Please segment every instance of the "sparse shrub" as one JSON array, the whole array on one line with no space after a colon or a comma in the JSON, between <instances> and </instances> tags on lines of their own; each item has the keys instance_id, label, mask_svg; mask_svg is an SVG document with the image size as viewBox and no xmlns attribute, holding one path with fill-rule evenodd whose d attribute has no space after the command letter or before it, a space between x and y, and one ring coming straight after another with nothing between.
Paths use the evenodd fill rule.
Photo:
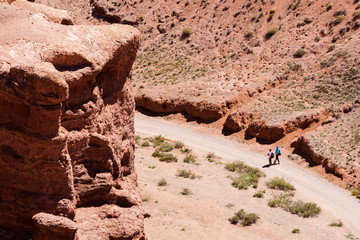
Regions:
<instances>
[{"instance_id":1,"label":"sparse shrub","mask_svg":"<svg viewBox=\"0 0 360 240\"><path fill-rule=\"evenodd\" d=\"M328 52L330 52L334 50L335 48L335 44L330 44L328 47L327 53Z\"/></svg>"},{"instance_id":2,"label":"sparse shrub","mask_svg":"<svg viewBox=\"0 0 360 240\"><path fill-rule=\"evenodd\" d=\"M298 64L294 62L295 63L288 63L288 65L290 69L291 70L295 72L301 70L302 66L301 64Z\"/></svg>"},{"instance_id":3,"label":"sparse shrub","mask_svg":"<svg viewBox=\"0 0 360 240\"><path fill-rule=\"evenodd\" d=\"M169 163L172 162L176 162L178 161L177 157L173 156L175 155L169 154L162 154L164 155L160 156L159 160L162 161Z\"/></svg>"},{"instance_id":4,"label":"sparse shrub","mask_svg":"<svg viewBox=\"0 0 360 240\"><path fill-rule=\"evenodd\" d=\"M245 165L245 163L241 161L237 161L235 162L229 163L225 165L225 169L227 169L229 171L233 172L238 171L242 171L244 169Z\"/></svg>"},{"instance_id":5,"label":"sparse shrub","mask_svg":"<svg viewBox=\"0 0 360 240\"><path fill-rule=\"evenodd\" d=\"M231 203L229 203L225 205L225 207L230 208L231 208L235 205Z\"/></svg>"},{"instance_id":6,"label":"sparse shrub","mask_svg":"<svg viewBox=\"0 0 360 240\"><path fill-rule=\"evenodd\" d=\"M294 57L297 58L302 58L306 53L306 51L302 49L299 49L294 53Z\"/></svg>"},{"instance_id":7,"label":"sparse shrub","mask_svg":"<svg viewBox=\"0 0 360 240\"><path fill-rule=\"evenodd\" d=\"M183 188L183 189L180 193L180 194L185 195L191 195L192 194L191 190L187 188Z\"/></svg>"},{"instance_id":8,"label":"sparse shrub","mask_svg":"<svg viewBox=\"0 0 360 240\"><path fill-rule=\"evenodd\" d=\"M300 229L296 229L298 228L294 229L293 228L292 233L297 234L295 233L300 233Z\"/></svg>"},{"instance_id":9,"label":"sparse shrub","mask_svg":"<svg viewBox=\"0 0 360 240\"><path fill-rule=\"evenodd\" d=\"M336 25L340 24L343 20L345 16L345 15L340 14L342 15L338 15L335 17L334 24L335 25Z\"/></svg>"},{"instance_id":10,"label":"sparse shrub","mask_svg":"<svg viewBox=\"0 0 360 240\"><path fill-rule=\"evenodd\" d=\"M359 184L358 188L352 191L352 196L354 196L359 199L360 199L360 186Z\"/></svg>"},{"instance_id":11,"label":"sparse shrub","mask_svg":"<svg viewBox=\"0 0 360 240\"><path fill-rule=\"evenodd\" d=\"M353 21L354 21L360 18L360 11L356 12L354 12L353 15Z\"/></svg>"},{"instance_id":12,"label":"sparse shrub","mask_svg":"<svg viewBox=\"0 0 360 240\"><path fill-rule=\"evenodd\" d=\"M151 169L155 169L157 167L153 165L149 165L148 168Z\"/></svg>"},{"instance_id":13,"label":"sparse shrub","mask_svg":"<svg viewBox=\"0 0 360 240\"><path fill-rule=\"evenodd\" d=\"M329 226L336 227L342 227L343 225L342 221L338 220L339 221L335 221L330 224L329 225Z\"/></svg>"},{"instance_id":14,"label":"sparse shrub","mask_svg":"<svg viewBox=\"0 0 360 240\"><path fill-rule=\"evenodd\" d=\"M159 151L164 152L171 152L169 151L173 150L173 145L168 142L163 142L159 147Z\"/></svg>"},{"instance_id":15,"label":"sparse shrub","mask_svg":"<svg viewBox=\"0 0 360 240\"><path fill-rule=\"evenodd\" d=\"M157 150L155 150L152 154L153 157L159 157L163 156L163 154Z\"/></svg>"},{"instance_id":16,"label":"sparse shrub","mask_svg":"<svg viewBox=\"0 0 360 240\"><path fill-rule=\"evenodd\" d=\"M158 183L158 186L166 186L167 184L166 179L162 178Z\"/></svg>"},{"instance_id":17,"label":"sparse shrub","mask_svg":"<svg viewBox=\"0 0 360 240\"><path fill-rule=\"evenodd\" d=\"M265 176L265 174L261 172L258 168L254 168L247 165L243 162L241 161L237 161L225 165L225 169L230 170L228 171L235 172L235 171L240 175L237 177L233 177L232 180L233 180L232 185L237 188L242 189L247 189L249 185L250 187L252 184L255 189L256 187L260 177Z\"/></svg>"},{"instance_id":18,"label":"sparse shrub","mask_svg":"<svg viewBox=\"0 0 360 240\"><path fill-rule=\"evenodd\" d=\"M156 147L162 144L165 140L165 138L160 135L159 135L157 136L156 136L152 139L150 140L153 142L153 146Z\"/></svg>"},{"instance_id":19,"label":"sparse shrub","mask_svg":"<svg viewBox=\"0 0 360 240\"><path fill-rule=\"evenodd\" d=\"M196 161L196 156L195 156L191 154L187 154L183 160L183 162L188 163L195 163Z\"/></svg>"},{"instance_id":20,"label":"sparse shrub","mask_svg":"<svg viewBox=\"0 0 360 240\"><path fill-rule=\"evenodd\" d=\"M282 190L284 191L295 190L295 187L289 183L285 181L285 179L277 177L275 177L266 182L266 185L271 189Z\"/></svg>"},{"instance_id":21,"label":"sparse shrub","mask_svg":"<svg viewBox=\"0 0 360 240\"><path fill-rule=\"evenodd\" d=\"M209 162L215 162L217 158L219 160L222 158L216 155L214 155L216 154L211 152L207 154L206 157Z\"/></svg>"},{"instance_id":22,"label":"sparse shrub","mask_svg":"<svg viewBox=\"0 0 360 240\"><path fill-rule=\"evenodd\" d=\"M245 38L251 39L249 38L253 37L254 32L252 31L247 31L245 34Z\"/></svg>"},{"instance_id":23,"label":"sparse shrub","mask_svg":"<svg viewBox=\"0 0 360 240\"><path fill-rule=\"evenodd\" d=\"M255 193L254 192L253 197L261 198L265 197L264 196L265 191L259 191Z\"/></svg>"},{"instance_id":24,"label":"sparse shrub","mask_svg":"<svg viewBox=\"0 0 360 240\"><path fill-rule=\"evenodd\" d=\"M356 6L356 10L359 9L360 9L360 4L359 2Z\"/></svg>"},{"instance_id":25,"label":"sparse shrub","mask_svg":"<svg viewBox=\"0 0 360 240\"><path fill-rule=\"evenodd\" d=\"M269 29L268 29L265 35L266 40L267 39L271 39L270 38L277 33L278 29L277 27L273 27Z\"/></svg>"},{"instance_id":26,"label":"sparse shrub","mask_svg":"<svg viewBox=\"0 0 360 240\"><path fill-rule=\"evenodd\" d=\"M137 135L135 137L135 142L136 144L140 144L141 137Z\"/></svg>"},{"instance_id":27,"label":"sparse shrub","mask_svg":"<svg viewBox=\"0 0 360 240\"><path fill-rule=\"evenodd\" d=\"M321 41L320 40L320 37L318 36L316 37L315 37L314 41L317 42Z\"/></svg>"},{"instance_id":28,"label":"sparse shrub","mask_svg":"<svg viewBox=\"0 0 360 240\"><path fill-rule=\"evenodd\" d=\"M149 147L150 145L149 141L145 141L141 143L141 146L145 147Z\"/></svg>"},{"instance_id":29,"label":"sparse shrub","mask_svg":"<svg viewBox=\"0 0 360 240\"><path fill-rule=\"evenodd\" d=\"M231 223L232 224L237 224L238 222L242 222L240 223L245 226L249 226L255 223L256 223L259 218L259 217L257 214L253 213L248 213L248 214L242 209L235 213L234 216L228 219Z\"/></svg>"},{"instance_id":30,"label":"sparse shrub","mask_svg":"<svg viewBox=\"0 0 360 240\"><path fill-rule=\"evenodd\" d=\"M313 18L307 17L304 19L304 23L309 24L313 22Z\"/></svg>"},{"instance_id":31,"label":"sparse shrub","mask_svg":"<svg viewBox=\"0 0 360 240\"><path fill-rule=\"evenodd\" d=\"M288 209L284 209L286 210L293 214L296 214L300 216L305 218L317 216L320 212L321 211L320 207L318 207L316 203L306 202L306 203L300 200L297 201L292 203Z\"/></svg>"},{"instance_id":32,"label":"sparse shrub","mask_svg":"<svg viewBox=\"0 0 360 240\"><path fill-rule=\"evenodd\" d=\"M243 225L245 226L249 226L255 223L256 223L259 218L259 216L257 214L253 213L248 213L250 214L245 214L243 221Z\"/></svg>"},{"instance_id":33,"label":"sparse shrub","mask_svg":"<svg viewBox=\"0 0 360 240\"><path fill-rule=\"evenodd\" d=\"M184 153L190 153L192 150L188 148L184 148L186 149L182 149L181 152Z\"/></svg>"},{"instance_id":34,"label":"sparse shrub","mask_svg":"<svg viewBox=\"0 0 360 240\"><path fill-rule=\"evenodd\" d=\"M196 174L189 170L181 169L182 170L178 170L177 175L177 176L185 178L195 179L196 178Z\"/></svg>"},{"instance_id":35,"label":"sparse shrub","mask_svg":"<svg viewBox=\"0 0 360 240\"><path fill-rule=\"evenodd\" d=\"M268 206L273 207L280 207L289 212L293 214L296 214L300 216L305 218L317 216L320 212L321 211L320 207L318 207L316 203L306 202L306 203L300 200L293 202L291 198L295 195L292 193L287 193L279 196L276 196L268 201Z\"/></svg>"},{"instance_id":36,"label":"sparse shrub","mask_svg":"<svg viewBox=\"0 0 360 240\"><path fill-rule=\"evenodd\" d=\"M181 34L182 38L185 38L190 37L191 33L192 33L190 28L186 27L184 27L182 31L182 36Z\"/></svg>"},{"instance_id":37,"label":"sparse shrub","mask_svg":"<svg viewBox=\"0 0 360 240\"><path fill-rule=\"evenodd\" d=\"M232 178L233 182L232 183L233 186L239 189L247 189L249 185L250 186L255 184L258 182L258 178L256 175L252 175L247 173L243 173L245 174L242 174L238 177L236 177Z\"/></svg>"},{"instance_id":38,"label":"sparse shrub","mask_svg":"<svg viewBox=\"0 0 360 240\"><path fill-rule=\"evenodd\" d=\"M174 147L177 149L182 149L184 147L184 143L181 141L175 141L174 143Z\"/></svg>"},{"instance_id":39,"label":"sparse shrub","mask_svg":"<svg viewBox=\"0 0 360 240\"><path fill-rule=\"evenodd\" d=\"M276 196L269 200L267 204L271 207L273 208L275 207L288 208L292 202L292 201L293 200L289 199L295 195L292 193L287 193L283 194L279 195L281 196Z\"/></svg>"},{"instance_id":40,"label":"sparse shrub","mask_svg":"<svg viewBox=\"0 0 360 240\"><path fill-rule=\"evenodd\" d=\"M326 7L327 12L328 11L332 9L334 5L332 2L328 2L327 6Z\"/></svg>"},{"instance_id":41,"label":"sparse shrub","mask_svg":"<svg viewBox=\"0 0 360 240\"><path fill-rule=\"evenodd\" d=\"M275 13L275 11L273 8L272 11L271 9L268 17L267 20L269 23L272 19Z\"/></svg>"}]
</instances>

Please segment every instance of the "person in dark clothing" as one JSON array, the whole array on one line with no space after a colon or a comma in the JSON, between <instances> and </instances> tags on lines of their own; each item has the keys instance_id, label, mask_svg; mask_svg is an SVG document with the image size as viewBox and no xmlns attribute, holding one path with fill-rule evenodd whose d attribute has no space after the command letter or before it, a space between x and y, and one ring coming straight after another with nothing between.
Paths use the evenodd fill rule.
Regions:
<instances>
[{"instance_id":1,"label":"person in dark clothing","mask_svg":"<svg viewBox=\"0 0 360 240\"><path fill-rule=\"evenodd\" d=\"M280 154L281 156L281 152L279 147L277 146L275 151L275 155L276 157L274 161L274 163L275 165L277 161L279 165L280 164L279 157Z\"/></svg>"},{"instance_id":2,"label":"person in dark clothing","mask_svg":"<svg viewBox=\"0 0 360 240\"><path fill-rule=\"evenodd\" d=\"M274 153L270 148L269 151L268 156L269 162L269 166L272 165L272 160L274 157Z\"/></svg>"}]
</instances>

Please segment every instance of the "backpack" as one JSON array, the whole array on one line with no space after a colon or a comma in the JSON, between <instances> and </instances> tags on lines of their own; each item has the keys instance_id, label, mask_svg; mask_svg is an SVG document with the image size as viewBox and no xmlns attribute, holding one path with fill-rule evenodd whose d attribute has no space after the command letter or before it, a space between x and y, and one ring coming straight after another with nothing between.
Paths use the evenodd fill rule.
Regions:
<instances>
[{"instance_id":1,"label":"backpack","mask_svg":"<svg viewBox=\"0 0 360 240\"><path fill-rule=\"evenodd\" d=\"M272 151L270 157L273 158L274 158L274 153Z\"/></svg>"}]
</instances>

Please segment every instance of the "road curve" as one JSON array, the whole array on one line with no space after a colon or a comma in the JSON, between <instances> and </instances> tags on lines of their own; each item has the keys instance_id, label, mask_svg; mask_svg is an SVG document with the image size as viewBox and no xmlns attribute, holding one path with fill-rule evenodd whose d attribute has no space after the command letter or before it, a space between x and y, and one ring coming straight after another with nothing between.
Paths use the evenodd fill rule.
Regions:
<instances>
[{"instance_id":1,"label":"road curve","mask_svg":"<svg viewBox=\"0 0 360 240\"><path fill-rule=\"evenodd\" d=\"M159 118L153 118L145 116L139 113L135 113L135 132L150 135L162 135L173 140L180 140L190 147L206 152L213 152L224 159L241 160L251 166L260 168L270 177L279 176L287 179L291 179L291 183L296 187L297 191L303 196L310 199L320 205L321 208L337 216L352 232L355 236L360 237L360 202L347 191L332 184L326 180L304 170L287 160L282 160L281 164L275 167L261 168L266 162L266 157L262 154L244 149L245 148L235 141L231 141L222 136L201 133L196 131L196 127L191 127L185 124L178 124Z\"/></svg>"}]
</instances>

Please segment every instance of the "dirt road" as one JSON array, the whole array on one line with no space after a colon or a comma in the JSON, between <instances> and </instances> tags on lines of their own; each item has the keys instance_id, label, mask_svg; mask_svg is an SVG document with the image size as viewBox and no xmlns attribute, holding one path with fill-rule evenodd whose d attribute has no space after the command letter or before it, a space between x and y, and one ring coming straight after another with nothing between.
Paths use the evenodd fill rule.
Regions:
<instances>
[{"instance_id":1,"label":"dirt road","mask_svg":"<svg viewBox=\"0 0 360 240\"><path fill-rule=\"evenodd\" d=\"M321 178L300 168L286 158L287 154L283 152L281 164L267 168L263 168L267 161L266 157L267 147L264 147L264 152L253 152L246 149L246 145L233 141L231 141L222 136L208 134L198 131L199 127L186 124L177 124L158 118L152 118L136 113L135 120L135 128L137 134L142 134L151 136L160 134L170 139L183 141L186 145L203 152L212 152L222 157L224 161L241 160L251 166L260 168L265 172L268 177L279 176L291 180L291 183L297 188L296 194L305 200L316 202L327 215L337 219L341 219L348 230L355 236L360 236L360 201L351 196L349 192L336 186ZM334 219L325 220L329 222Z\"/></svg>"}]
</instances>

